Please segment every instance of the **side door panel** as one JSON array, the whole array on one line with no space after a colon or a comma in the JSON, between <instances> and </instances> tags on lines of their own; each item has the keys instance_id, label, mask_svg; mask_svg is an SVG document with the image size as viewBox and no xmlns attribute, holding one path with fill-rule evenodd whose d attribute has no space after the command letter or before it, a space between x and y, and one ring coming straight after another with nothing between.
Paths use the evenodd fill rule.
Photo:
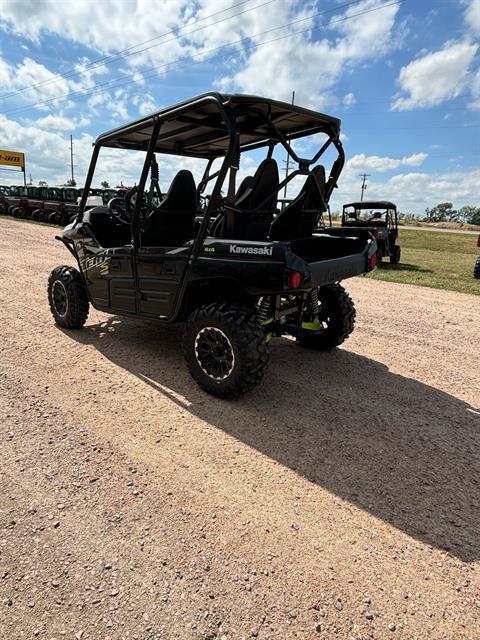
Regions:
<instances>
[{"instance_id":1,"label":"side door panel","mask_svg":"<svg viewBox=\"0 0 480 640\"><path fill-rule=\"evenodd\" d=\"M82 242L77 244L77 248L82 272L86 280L90 297L95 305L111 312L117 312L136 313L136 297L135 282L133 272L133 249L131 245L113 248L101 248L91 237Z\"/></svg>"},{"instance_id":2,"label":"side door panel","mask_svg":"<svg viewBox=\"0 0 480 640\"><path fill-rule=\"evenodd\" d=\"M122 247L114 250L114 252L110 259L109 269L110 277L109 283L110 299L112 310L121 312L136 313L136 294L132 260L132 247Z\"/></svg>"},{"instance_id":3,"label":"side door panel","mask_svg":"<svg viewBox=\"0 0 480 640\"><path fill-rule=\"evenodd\" d=\"M188 259L190 247L181 247L177 248L167 247L144 247L139 249L137 256L137 266L139 297L139 311L143 314L158 316L167 316L173 311L177 295L181 284Z\"/></svg>"}]
</instances>

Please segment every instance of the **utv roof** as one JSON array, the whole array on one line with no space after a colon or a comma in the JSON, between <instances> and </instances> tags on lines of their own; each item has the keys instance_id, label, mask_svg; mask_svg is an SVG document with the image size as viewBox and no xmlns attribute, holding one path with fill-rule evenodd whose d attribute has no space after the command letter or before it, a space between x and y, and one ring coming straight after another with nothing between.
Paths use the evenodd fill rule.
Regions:
<instances>
[{"instance_id":1,"label":"utv roof","mask_svg":"<svg viewBox=\"0 0 480 640\"><path fill-rule=\"evenodd\" d=\"M348 204L344 204L342 208L353 207L356 209L396 209L396 205L394 203L387 201L362 201L360 202L353 202Z\"/></svg>"},{"instance_id":2,"label":"utv roof","mask_svg":"<svg viewBox=\"0 0 480 640\"><path fill-rule=\"evenodd\" d=\"M240 149L246 150L267 146L270 140L280 140L281 136L294 139L322 132L335 139L339 136L341 121L337 118L286 103L256 96L232 94L207 93L170 107L162 109L147 116L101 135L96 140L96 145L137 150L146 150L153 130L154 121L159 118L162 123L156 146L156 152L203 157L215 157L223 155L228 145L232 129L232 125L228 117L233 110L236 123L235 129L240 136ZM274 126L269 128L268 120Z\"/></svg>"}]
</instances>

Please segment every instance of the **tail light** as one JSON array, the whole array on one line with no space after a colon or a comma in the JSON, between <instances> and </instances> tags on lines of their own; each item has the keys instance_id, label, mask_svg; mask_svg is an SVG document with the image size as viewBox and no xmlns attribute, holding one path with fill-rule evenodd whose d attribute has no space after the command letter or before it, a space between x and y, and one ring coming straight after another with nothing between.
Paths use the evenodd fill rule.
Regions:
<instances>
[{"instance_id":1,"label":"tail light","mask_svg":"<svg viewBox=\"0 0 480 640\"><path fill-rule=\"evenodd\" d=\"M477 247L480 247L480 234L477 239Z\"/></svg>"},{"instance_id":2,"label":"tail light","mask_svg":"<svg viewBox=\"0 0 480 640\"><path fill-rule=\"evenodd\" d=\"M300 272L296 271L291 271L289 277L289 285L291 289L295 289L299 287L301 283L302 279L302 275Z\"/></svg>"},{"instance_id":3,"label":"tail light","mask_svg":"<svg viewBox=\"0 0 480 640\"><path fill-rule=\"evenodd\" d=\"M376 253L375 253L370 257L369 262L370 269L374 269L377 265L377 261L378 262Z\"/></svg>"},{"instance_id":4,"label":"tail light","mask_svg":"<svg viewBox=\"0 0 480 640\"><path fill-rule=\"evenodd\" d=\"M376 229L375 229L371 232L372 234L376 239L379 235L379 231Z\"/></svg>"}]
</instances>

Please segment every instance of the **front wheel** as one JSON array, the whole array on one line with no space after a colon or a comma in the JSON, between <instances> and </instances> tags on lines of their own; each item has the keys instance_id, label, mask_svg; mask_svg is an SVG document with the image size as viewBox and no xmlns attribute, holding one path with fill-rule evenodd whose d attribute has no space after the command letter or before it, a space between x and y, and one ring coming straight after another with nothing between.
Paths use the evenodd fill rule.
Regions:
<instances>
[{"instance_id":1,"label":"front wheel","mask_svg":"<svg viewBox=\"0 0 480 640\"><path fill-rule=\"evenodd\" d=\"M254 311L236 304L220 303L211 303L194 311L188 319L184 343L184 353L190 373L200 387L207 392L220 398L229 399L237 397L253 389L261 380L269 363L269 352L263 329L258 322Z\"/></svg>"},{"instance_id":2,"label":"front wheel","mask_svg":"<svg viewBox=\"0 0 480 640\"><path fill-rule=\"evenodd\" d=\"M475 262L473 274L476 279L480 279L480 257L478 257Z\"/></svg>"},{"instance_id":3,"label":"front wheel","mask_svg":"<svg viewBox=\"0 0 480 640\"><path fill-rule=\"evenodd\" d=\"M352 300L344 288L339 284L334 284L318 288L318 299L319 303L317 319L312 318L308 321L303 322L297 337L298 343L303 347L314 350L327 350L332 349L342 344L354 330L356 311Z\"/></svg>"},{"instance_id":4,"label":"front wheel","mask_svg":"<svg viewBox=\"0 0 480 640\"><path fill-rule=\"evenodd\" d=\"M56 323L62 327L70 329L79 329L84 325L88 316L89 306L87 292L81 274L75 268L68 266L61 266L54 269L51 273L48 282L48 299L51 311Z\"/></svg>"}]
</instances>

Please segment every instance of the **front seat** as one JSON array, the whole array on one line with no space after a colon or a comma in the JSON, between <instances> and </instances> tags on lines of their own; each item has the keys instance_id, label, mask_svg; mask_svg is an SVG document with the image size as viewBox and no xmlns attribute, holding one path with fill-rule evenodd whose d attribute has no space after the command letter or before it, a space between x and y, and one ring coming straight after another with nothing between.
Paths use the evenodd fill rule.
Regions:
<instances>
[{"instance_id":1,"label":"front seat","mask_svg":"<svg viewBox=\"0 0 480 640\"><path fill-rule=\"evenodd\" d=\"M199 208L195 183L192 173L187 170L180 170L173 179L166 196L159 206L152 210L149 216L145 231L142 235L142 246L181 246L193 237L195 216Z\"/></svg>"},{"instance_id":2,"label":"front seat","mask_svg":"<svg viewBox=\"0 0 480 640\"><path fill-rule=\"evenodd\" d=\"M324 197L326 183L325 168L321 165L316 165L308 177L298 195L278 216L270 226L270 240L289 240L310 237L313 233L320 216L326 209Z\"/></svg>"},{"instance_id":3,"label":"front seat","mask_svg":"<svg viewBox=\"0 0 480 640\"><path fill-rule=\"evenodd\" d=\"M277 201L277 194L279 182L278 166L275 160L266 158L259 166L253 177L246 179L239 189L239 197L235 200L234 210L227 208L222 224L218 226L217 236L239 240L266 240L273 216Z\"/></svg>"}]
</instances>

